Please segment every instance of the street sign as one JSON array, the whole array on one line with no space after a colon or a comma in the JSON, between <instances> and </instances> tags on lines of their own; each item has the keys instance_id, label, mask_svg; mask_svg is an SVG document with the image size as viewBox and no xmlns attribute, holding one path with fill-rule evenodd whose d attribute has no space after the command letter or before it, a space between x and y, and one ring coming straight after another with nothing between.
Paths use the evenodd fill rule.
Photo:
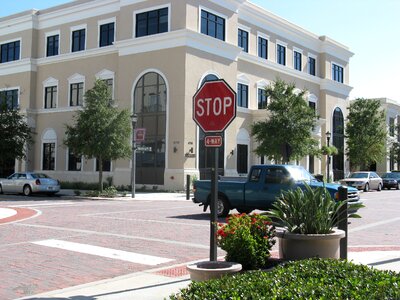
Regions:
<instances>
[{"instance_id":1,"label":"street sign","mask_svg":"<svg viewBox=\"0 0 400 300\"><path fill-rule=\"evenodd\" d=\"M200 128L205 132L223 132L229 124L233 121L236 116L236 94L232 88L223 80L217 80L215 81L209 81L204 83L199 89L193 97L193 119Z\"/></svg>"},{"instance_id":2,"label":"street sign","mask_svg":"<svg viewBox=\"0 0 400 300\"><path fill-rule=\"evenodd\" d=\"M205 147L218 147L222 146L222 137L220 136L206 136L205 139Z\"/></svg>"},{"instance_id":3,"label":"street sign","mask_svg":"<svg viewBox=\"0 0 400 300\"><path fill-rule=\"evenodd\" d=\"M135 141L138 142L143 142L145 140L145 136L146 130L145 128L137 128L133 131L135 131Z\"/></svg>"}]
</instances>

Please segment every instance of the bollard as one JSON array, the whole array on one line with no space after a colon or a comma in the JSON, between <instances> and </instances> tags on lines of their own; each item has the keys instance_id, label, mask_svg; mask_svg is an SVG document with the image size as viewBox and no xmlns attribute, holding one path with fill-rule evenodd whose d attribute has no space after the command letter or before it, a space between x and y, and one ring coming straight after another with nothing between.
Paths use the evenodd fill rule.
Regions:
<instances>
[{"instance_id":1,"label":"bollard","mask_svg":"<svg viewBox=\"0 0 400 300\"><path fill-rule=\"evenodd\" d=\"M191 179L189 174L187 174L186 179L186 200L189 200L190 198L190 179Z\"/></svg>"},{"instance_id":2,"label":"bollard","mask_svg":"<svg viewBox=\"0 0 400 300\"><path fill-rule=\"evenodd\" d=\"M340 240L340 258L343 259L347 259L347 255L348 237L348 205L343 205L339 211L339 218L338 229L345 231L345 237ZM338 188L339 196L339 201L347 200L348 196L348 188L342 186Z\"/></svg>"}]
</instances>

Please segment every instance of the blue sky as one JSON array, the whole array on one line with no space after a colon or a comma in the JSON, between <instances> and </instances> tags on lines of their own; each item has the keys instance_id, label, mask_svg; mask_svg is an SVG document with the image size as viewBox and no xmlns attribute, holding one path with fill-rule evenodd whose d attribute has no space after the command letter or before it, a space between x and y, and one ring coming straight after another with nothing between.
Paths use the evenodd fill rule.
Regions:
<instances>
[{"instance_id":1,"label":"blue sky","mask_svg":"<svg viewBox=\"0 0 400 300\"><path fill-rule=\"evenodd\" d=\"M354 87L350 98L362 97L366 98L385 97L400 101L400 90L397 86L400 82L399 72L400 68L400 0L280 0L250 0L254 3L287 20L317 35L326 35L349 47L355 54L350 61L350 85ZM0 11L0 17L32 8L41 9L68 2L68 0L16 0L3 5Z\"/></svg>"}]
</instances>

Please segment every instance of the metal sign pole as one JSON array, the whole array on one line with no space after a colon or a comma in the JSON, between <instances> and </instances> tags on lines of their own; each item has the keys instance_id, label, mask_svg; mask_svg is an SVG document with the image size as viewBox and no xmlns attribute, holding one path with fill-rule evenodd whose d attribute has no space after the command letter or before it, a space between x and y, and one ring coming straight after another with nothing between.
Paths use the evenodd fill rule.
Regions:
<instances>
[{"instance_id":1,"label":"metal sign pole","mask_svg":"<svg viewBox=\"0 0 400 300\"><path fill-rule=\"evenodd\" d=\"M214 166L212 174L211 185L212 191L210 207L210 212L211 210L210 217L210 261L217 261L217 242L216 238L217 230L217 210L218 188L218 159L219 149L217 146L215 149L214 162Z\"/></svg>"}]
</instances>

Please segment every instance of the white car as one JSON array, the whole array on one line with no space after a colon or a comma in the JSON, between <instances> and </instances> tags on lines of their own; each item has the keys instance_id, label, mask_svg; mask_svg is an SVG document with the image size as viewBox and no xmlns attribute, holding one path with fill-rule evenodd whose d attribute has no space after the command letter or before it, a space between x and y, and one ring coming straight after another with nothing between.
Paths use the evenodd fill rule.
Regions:
<instances>
[{"instance_id":1,"label":"white car","mask_svg":"<svg viewBox=\"0 0 400 300\"><path fill-rule=\"evenodd\" d=\"M5 179L0 179L0 193L23 193L26 197L34 193L44 193L52 195L60 191L60 182L47 176L47 175L42 173L26 172L19 172L13 174Z\"/></svg>"},{"instance_id":2,"label":"white car","mask_svg":"<svg viewBox=\"0 0 400 300\"><path fill-rule=\"evenodd\" d=\"M365 171L361 171L359 172L355 172L351 173L349 177L339 181L343 185L351 186L364 191L367 192L372 189L374 190L381 191L383 186L383 181L381 177L377 174L375 172Z\"/></svg>"}]
</instances>

